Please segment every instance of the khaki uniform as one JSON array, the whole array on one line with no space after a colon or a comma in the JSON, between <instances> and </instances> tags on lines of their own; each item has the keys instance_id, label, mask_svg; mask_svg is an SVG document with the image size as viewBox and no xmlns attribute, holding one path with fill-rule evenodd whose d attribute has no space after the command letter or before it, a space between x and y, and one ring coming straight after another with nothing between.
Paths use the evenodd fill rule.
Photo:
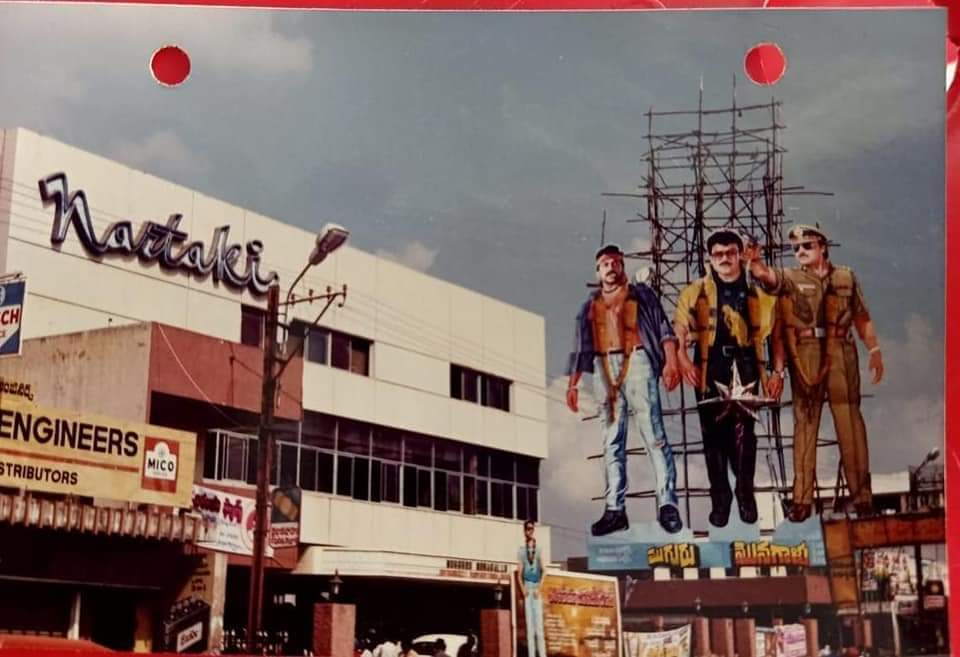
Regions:
<instances>
[{"instance_id":1,"label":"khaki uniform","mask_svg":"<svg viewBox=\"0 0 960 657\"><path fill-rule=\"evenodd\" d=\"M852 328L855 319L869 320L869 312L860 287L853 272L849 268L831 265L829 275L822 279L815 273L802 268L775 270L777 282L770 292L779 296L778 316L786 349L792 381L794 430L794 476L793 501L797 504L813 504L816 464L816 449L824 397L829 402L841 454L842 464L853 502L857 504L869 504L872 500L866 430L860 407L860 378L857 347L853 339Z\"/></svg>"}]
</instances>

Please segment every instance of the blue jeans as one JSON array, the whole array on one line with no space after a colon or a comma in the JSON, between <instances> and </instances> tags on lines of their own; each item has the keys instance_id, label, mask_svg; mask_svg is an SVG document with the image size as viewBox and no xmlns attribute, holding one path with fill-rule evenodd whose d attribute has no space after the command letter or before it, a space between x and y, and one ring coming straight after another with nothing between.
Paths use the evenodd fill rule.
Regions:
<instances>
[{"instance_id":1,"label":"blue jeans","mask_svg":"<svg viewBox=\"0 0 960 657\"><path fill-rule=\"evenodd\" d=\"M544 637L542 592L540 588L540 583L524 582L527 594L524 601L525 613L525 624L528 650L527 657L536 657L536 651L538 647L540 657L547 657Z\"/></svg>"},{"instance_id":2,"label":"blue jeans","mask_svg":"<svg viewBox=\"0 0 960 657\"><path fill-rule=\"evenodd\" d=\"M612 422L608 410L609 402L602 358L596 356L593 380L595 398L599 406L602 431L605 484L604 498L607 510L624 510L627 488L626 444L629 425L640 434L653 472L655 490L658 508L667 505L677 506L676 485L676 472L673 454L664 429L660 399L658 377L654 375L649 358L643 348L638 348L630 357L629 371L616 400ZM612 354L607 356L613 381L617 381L624 361L624 354Z\"/></svg>"}]
</instances>

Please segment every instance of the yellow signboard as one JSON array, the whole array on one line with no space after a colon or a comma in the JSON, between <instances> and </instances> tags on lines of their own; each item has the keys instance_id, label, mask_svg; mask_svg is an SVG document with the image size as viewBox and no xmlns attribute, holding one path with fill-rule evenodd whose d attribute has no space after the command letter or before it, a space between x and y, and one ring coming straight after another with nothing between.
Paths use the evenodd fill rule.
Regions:
<instances>
[{"instance_id":1,"label":"yellow signboard","mask_svg":"<svg viewBox=\"0 0 960 657\"><path fill-rule=\"evenodd\" d=\"M196 438L194 434L151 425L128 422L106 417L40 407L3 396L0 400L0 486L180 507L190 507L194 469Z\"/></svg>"}]
</instances>

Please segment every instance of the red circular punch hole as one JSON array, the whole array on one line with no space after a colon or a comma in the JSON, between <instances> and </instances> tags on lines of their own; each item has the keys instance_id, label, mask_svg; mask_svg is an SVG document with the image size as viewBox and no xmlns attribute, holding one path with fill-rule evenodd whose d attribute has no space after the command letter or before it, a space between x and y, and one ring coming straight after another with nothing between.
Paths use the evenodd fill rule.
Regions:
<instances>
[{"instance_id":1,"label":"red circular punch hole","mask_svg":"<svg viewBox=\"0 0 960 657\"><path fill-rule=\"evenodd\" d=\"M151 72L155 80L162 85L172 87L182 84L188 78L191 68L190 59L186 52L178 46L172 45L166 45L154 52L151 58L150 65Z\"/></svg>"},{"instance_id":2,"label":"red circular punch hole","mask_svg":"<svg viewBox=\"0 0 960 657\"><path fill-rule=\"evenodd\" d=\"M767 86L775 84L780 80L787 68L786 56L776 43L764 42L757 44L748 50L744 59L744 69L747 76L756 84Z\"/></svg>"}]
</instances>

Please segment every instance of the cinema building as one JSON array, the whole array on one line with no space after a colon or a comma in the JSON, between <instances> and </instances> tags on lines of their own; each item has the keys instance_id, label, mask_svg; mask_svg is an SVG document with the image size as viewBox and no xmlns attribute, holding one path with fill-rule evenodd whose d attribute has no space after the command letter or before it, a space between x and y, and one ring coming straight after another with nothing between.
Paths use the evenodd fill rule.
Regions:
<instances>
[{"instance_id":1,"label":"cinema building","mask_svg":"<svg viewBox=\"0 0 960 657\"><path fill-rule=\"evenodd\" d=\"M27 290L20 321L21 355L0 359L0 463L21 466L0 471L0 630L88 638L118 649L189 651L218 646L245 631L265 328L265 289L275 272L283 298L348 287L344 306L334 306L310 329L323 303L290 306L280 339L289 355L298 339L306 341L279 378L272 480L276 490L265 586L265 624L288 655L312 648L312 629L341 616L317 617L317 609L330 601L355 609L355 633L403 634L480 632L482 611L499 606L498 588L508 586L524 518L538 518L540 461L547 456L544 320L539 316L346 245L289 289L312 249L315 235L21 128L0 131L0 272L22 272ZM138 451L125 457L111 441L125 432L139 436ZM25 426L30 413L46 417L62 434ZM155 464L165 493L145 493ZM549 560L550 529L539 527L538 538ZM162 461L155 460L157 435L167 437Z\"/></svg>"}]
</instances>

